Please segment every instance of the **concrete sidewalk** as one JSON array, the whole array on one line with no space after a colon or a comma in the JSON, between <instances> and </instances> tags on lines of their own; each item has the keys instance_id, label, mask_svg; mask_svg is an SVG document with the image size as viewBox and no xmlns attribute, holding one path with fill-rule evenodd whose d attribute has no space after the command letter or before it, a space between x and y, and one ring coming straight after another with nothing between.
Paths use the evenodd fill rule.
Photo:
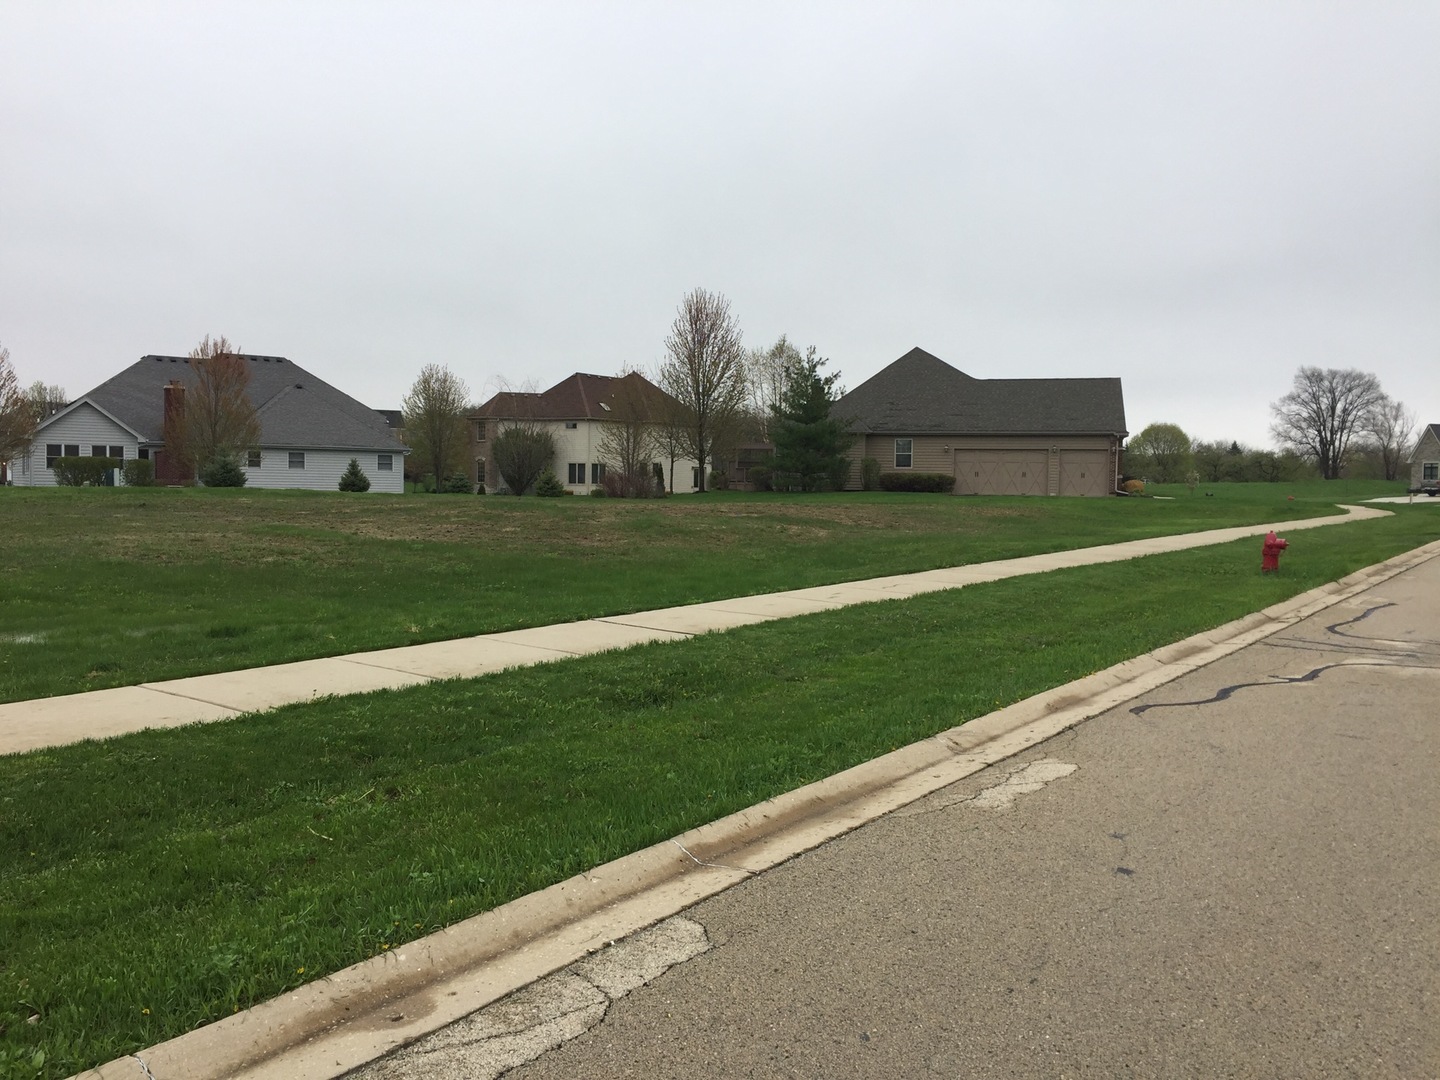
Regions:
<instances>
[{"instance_id":1,"label":"concrete sidewalk","mask_svg":"<svg viewBox=\"0 0 1440 1080\"><path fill-rule=\"evenodd\" d=\"M1340 515L1150 538L1074 550L600 618L425 644L4 704L0 704L0 755L155 728L218 720L324 697L402 688L441 679L476 676L651 642L683 640L698 634L870 602L893 599L1069 567L1119 561L1261 536L1273 529L1286 532L1387 516L1391 512L1373 507L1342 506Z\"/></svg>"}]
</instances>

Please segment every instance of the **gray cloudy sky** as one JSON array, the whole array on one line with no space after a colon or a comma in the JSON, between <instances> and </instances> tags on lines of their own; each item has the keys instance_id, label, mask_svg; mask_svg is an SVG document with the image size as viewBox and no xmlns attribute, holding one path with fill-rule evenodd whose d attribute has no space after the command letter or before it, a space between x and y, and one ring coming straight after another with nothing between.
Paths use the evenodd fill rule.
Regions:
<instances>
[{"instance_id":1,"label":"gray cloudy sky","mask_svg":"<svg viewBox=\"0 0 1440 1080\"><path fill-rule=\"evenodd\" d=\"M1268 444L1269 408L1301 364L1366 368L1431 423L1440 415L1440 2L870 3L90 3L4 1L0 13L0 331L23 383L42 377L78 395L145 353L184 353L205 333L224 333L249 351L286 355L375 407L397 407L422 363L447 363L481 400L500 383L549 385L570 373L655 365L679 298L696 285L726 294L751 346L788 336L827 355L852 387L916 344L977 377L1122 376L1131 432L1155 420L1178 422L1194 436Z\"/></svg>"}]
</instances>

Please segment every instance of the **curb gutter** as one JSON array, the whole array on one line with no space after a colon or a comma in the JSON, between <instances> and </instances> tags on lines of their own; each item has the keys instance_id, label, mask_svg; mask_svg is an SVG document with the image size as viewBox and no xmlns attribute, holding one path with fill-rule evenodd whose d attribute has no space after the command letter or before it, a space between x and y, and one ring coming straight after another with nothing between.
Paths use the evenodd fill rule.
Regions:
<instances>
[{"instance_id":1,"label":"curb gutter","mask_svg":"<svg viewBox=\"0 0 1440 1080\"><path fill-rule=\"evenodd\" d=\"M1250 615L1058 687L568 879L185 1035L79 1074L79 1080L131 1080L147 1074L161 1080L330 1080L459 1019L587 955L759 873L1188 673L1282 630L1440 554L1438 540Z\"/></svg>"}]
</instances>

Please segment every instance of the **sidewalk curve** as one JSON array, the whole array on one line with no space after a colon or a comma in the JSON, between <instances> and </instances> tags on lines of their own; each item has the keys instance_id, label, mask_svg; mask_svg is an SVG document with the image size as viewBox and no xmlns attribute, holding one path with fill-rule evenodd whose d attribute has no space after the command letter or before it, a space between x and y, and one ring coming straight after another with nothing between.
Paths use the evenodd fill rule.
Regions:
<instances>
[{"instance_id":1,"label":"sidewalk curve","mask_svg":"<svg viewBox=\"0 0 1440 1080\"><path fill-rule=\"evenodd\" d=\"M864 603L900 598L1057 569L1124 560L1261 536L1273 529L1292 531L1387 516L1392 512L1374 507L1342 506L1340 515L1148 538L1086 548L579 621L417 645L141 684L0 705L0 754L16 753L145 730L219 720L323 697L401 688L447 678L469 677L657 641L682 640L703 633Z\"/></svg>"}]
</instances>

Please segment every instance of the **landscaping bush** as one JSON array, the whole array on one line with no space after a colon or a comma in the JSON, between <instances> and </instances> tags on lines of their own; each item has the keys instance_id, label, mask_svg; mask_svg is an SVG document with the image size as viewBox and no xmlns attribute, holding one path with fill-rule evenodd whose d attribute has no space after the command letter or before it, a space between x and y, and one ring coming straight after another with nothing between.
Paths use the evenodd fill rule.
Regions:
<instances>
[{"instance_id":1,"label":"landscaping bush","mask_svg":"<svg viewBox=\"0 0 1440 1080\"><path fill-rule=\"evenodd\" d=\"M955 480L950 474L938 473L907 472L883 472L879 474L880 490L906 492L948 493L954 490Z\"/></svg>"},{"instance_id":2,"label":"landscaping bush","mask_svg":"<svg viewBox=\"0 0 1440 1080\"><path fill-rule=\"evenodd\" d=\"M199 478L204 485L211 488L231 487L236 488L245 486L249 478L235 456L228 454L217 454L200 469Z\"/></svg>"},{"instance_id":3,"label":"landscaping bush","mask_svg":"<svg viewBox=\"0 0 1440 1080\"><path fill-rule=\"evenodd\" d=\"M600 497L598 498L608 497L608 493L603 486L591 487L588 493L592 497Z\"/></svg>"},{"instance_id":4,"label":"landscaping bush","mask_svg":"<svg viewBox=\"0 0 1440 1080\"><path fill-rule=\"evenodd\" d=\"M667 495L664 470L659 462L652 463L654 487L656 497L662 497Z\"/></svg>"},{"instance_id":5,"label":"landscaping bush","mask_svg":"<svg viewBox=\"0 0 1440 1080\"><path fill-rule=\"evenodd\" d=\"M445 478L439 489L440 493L449 494L470 494L472 490L468 477L462 474L456 474Z\"/></svg>"},{"instance_id":6,"label":"landscaping bush","mask_svg":"<svg viewBox=\"0 0 1440 1080\"><path fill-rule=\"evenodd\" d=\"M361 469L356 458L352 458L339 481L338 487L340 491L353 492L366 492L371 487L370 482Z\"/></svg>"},{"instance_id":7,"label":"landscaping bush","mask_svg":"<svg viewBox=\"0 0 1440 1080\"><path fill-rule=\"evenodd\" d=\"M862 458L861 468L862 490L869 491L879 490L881 471L879 460L872 457Z\"/></svg>"},{"instance_id":8,"label":"landscaping bush","mask_svg":"<svg viewBox=\"0 0 1440 1080\"><path fill-rule=\"evenodd\" d=\"M1127 494L1136 495L1144 494L1145 484L1143 480L1135 479L1129 479L1124 482L1123 488Z\"/></svg>"},{"instance_id":9,"label":"landscaping bush","mask_svg":"<svg viewBox=\"0 0 1440 1080\"><path fill-rule=\"evenodd\" d=\"M535 484L535 496L540 497L560 497L566 494L565 486L558 478L552 468L546 467Z\"/></svg>"},{"instance_id":10,"label":"landscaping bush","mask_svg":"<svg viewBox=\"0 0 1440 1080\"><path fill-rule=\"evenodd\" d=\"M748 478L755 491L774 491L774 470L767 466L753 466L748 471Z\"/></svg>"},{"instance_id":11,"label":"landscaping bush","mask_svg":"<svg viewBox=\"0 0 1440 1080\"><path fill-rule=\"evenodd\" d=\"M93 457L71 456L56 458L53 469L57 484L64 486L102 485L109 470L121 467L123 463L117 459L105 457Z\"/></svg>"},{"instance_id":12,"label":"landscaping bush","mask_svg":"<svg viewBox=\"0 0 1440 1080\"><path fill-rule=\"evenodd\" d=\"M481 495L486 495L486 486L483 480L477 484L476 494Z\"/></svg>"},{"instance_id":13,"label":"landscaping bush","mask_svg":"<svg viewBox=\"0 0 1440 1080\"><path fill-rule=\"evenodd\" d=\"M728 474L720 470L712 470L709 475L709 490L721 491L728 489Z\"/></svg>"},{"instance_id":14,"label":"landscaping bush","mask_svg":"<svg viewBox=\"0 0 1440 1080\"><path fill-rule=\"evenodd\" d=\"M155 486L153 461L146 459L131 459L125 461L122 467L122 481L125 486L132 487Z\"/></svg>"}]
</instances>

